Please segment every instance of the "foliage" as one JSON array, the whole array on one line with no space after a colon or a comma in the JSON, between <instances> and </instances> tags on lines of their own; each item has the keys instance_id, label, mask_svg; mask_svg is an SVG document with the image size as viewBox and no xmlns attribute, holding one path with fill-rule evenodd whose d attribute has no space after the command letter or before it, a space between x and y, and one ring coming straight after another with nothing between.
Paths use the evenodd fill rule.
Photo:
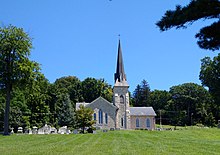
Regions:
<instances>
[{"instance_id":1,"label":"foliage","mask_svg":"<svg viewBox=\"0 0 220 155\"><path fill-rule=\"evenodd\" d=\"M197 84L191 83L185 83L185 84L174 86L170 88L170 92L172 99L168 102L168 106L171 113L170 114L170 118L176 118L171 121L172 124L181 125L185 125L183 124L190 125L200 123L212 126L215 123L212 116L212 107L213 101L212 103L212 98L207 90L201 86Z\"/></svg>"},{"instance_id":2,"label":"foliage","mask_svg":"<svg viewBox=\"0 0 220 155\"><path fill-rule=\"evenodd\" d=\"M64 94L68 94L71 101L75 104L77 102L81 102L83 100L82 95L82 91L81 93L82 88L81 86L81 82L77 77L73 76L69 76L67 77L62 77L56 80L54 84L54 88L53 88L55 91L56 95Z\"/></svg>"},{"instance_id":3,"label":"foliage","mask_svg":"<svg viewBox=\"0 0 220 155\"><path fill-rule=\"evenodd\" d=\"M145 80L143 80L140 85L137 85L137 86L133 93L133 105L134 107L138 107L149 106L149 101L150 91L150 87L147 81Z\"/></svg>"},{"instance_id":4,"label":"foliage","mask_svg":"<svg viewBox=\"0 0 220 155\"><path fill-rule=\"evenodd\" d=\"M168 108L168 104L171 99L171 95L168 91L162 90L155 90L151 92L150 91L149 101L149 105L153 107L156 113L157 113L156 119L156 121L157 119L159 124L159 120L161 113L163 117L162 121L162 124L169 124L170 122L168 121L169 115L167 115L168 111L170 111L169 106Z\"/></svg>"},{"instance_id":5,"label":"foliage","mask_svg":"<svg viewBox=\"0 0 220 155\"><path fill-rule=\"evenodd\" d=\"M30 54L30 50L32 47L31 39L28 35L22 28L18 28L14 26L11 25L7 27L0 28L0 89L4 89L6 96L5 116L4 123L4 134L8 136L9 118L9 114L11 95L12 88L19 82L19 84L24 84L24 82L28 80L30 78L35 66L35 62L30 61L28 58ZM24 81L20 83L20 80Z\"/></svg>"},{"instance_id":6,"label":"foliage","mask_svg":"<svg viewBox=\"0 0 220 155\"><path fill-rule=\"evenodd\" d=\"M214 57L212 61L210 57L205 57L205 58L200 61L202 61L200 75L200 79L203 85L209 88L209 92L210 92L214 99L215 103L216 104L212 105L214 117L216 117L216 120L219 120L220 118L220 112L219 114L220 108L220 54L217 55L219 56Z\"/></svg>"},{"instance_id":7,"label":"foliage","mask_svg":"<svg viewBox=\"0 0 220 155\"><path fill-rule=\"evenodd\" d=\"M12 94L11 106L10 111L10 118L9 116L10 123L10 127L15 129L13 130L16 131L17 131L17 128L21 126L24 128L26 126L30 126L30 122L29 121L30 115L27 115L31 113L31 112L28 107L26 97L24 91L19 90L18 87L16 90L14 87Z\"/></svg>"},{"instance_id":8,"label":"foliage","mask_svg":"<svg viewBox=\"0 0 220 155\"><path fill-rule=\"evenodd\" d=\"M198 38L198 42L197 42L200 48L211 50L219 50L220 48L220 28L219 30L220 24L220 1L218 0L191 0L191 1L188 5L183 7L179 5L177 5L175 10L170 10L166 11L165 15L156 24L160 29L162 31L166 31L174 27L179 28L185 28L189 25L186 24L191 24L196 21L200 19L206 20L209 19L216 19L217 21L208 26L201 28L200 32L196 34L195 38Z\"/></svg>"},{"instance_id":9,"label":"foliage","mask_svg":"<svg viewBox=\"0 0 220 155\"><path fill-rule=\"evenodd\" d=\"M74 124L74 109L71 103L70 98L68 94L63 94L59 96L56 104L60 104L61 105L57 106L58 109L56 110L57 114L58 124L60 126L70 126Z\"/></svg>"},{"instance_id":10,"label":"foliage","mask_svg":"<svg viewBox=\"0 0 220 155\"><path fill-rule=\"evenodd\" d=\"M111 102L112 100L112 89L110 85L106 83L104 79L87 78L83 81L82 82L82 93L84 100L84 101L89 103L93 101L97 98L101 96L107 100Z\"/></svg>"},{"instance_id":11,"label":"foliage","mask_svg":"<svg viewBox=\"0 0 220 155\"><path fill-rule=\"evenodd\" d=\"M30 122L31 126L35 126L40 127L49 122L50 113L48 103L47 105L47 100L49 100L48 89L49 85L50 85L48 81L44 76L43 74L39 73L37 73L35 79L29 87L26 87L26 90L25 90L27 94L26 95L27 105L30 109Z\"/></svg>"},{"instance_id":12,"label":"foliage","mask_svg":"<svg viewBox=\"0 0 220 155\"><path fill-rule=\"evenodd\" d=\"M168 102L171 98L171 94L168 91L164 90L155 90L151 92L150 91L149 101L149 105L153 107L155 111L166 109L166 106Z\"/></svg>"},{"instance_id":13,"label":"foliage","mask_svg":"<svg viewBox=\"0 0 220 155\"><path fill-rule=\"evenodd\" d=\"M82 129L82 133L84 133L86 127L88 128L92 128L92 127L95 122L92 117L94 115L91 115L95 112L92 109L84 107L83 105L80 105L79 109L76 112L76 122L75 126L76 128L80 128Z\"/></svg>"},{"instance_id":14,"label":"foliage","mask_svg":"<svg viewBox=\"0 0 220 155\"><path fill-rule=\"evenodd\" d=\"M153 154L166 154L164 155L173 154L179 155L186 154L196 154L203 155L210 154L215 155L219 154L220 150L219 146L220 144L220 129L205 129L199 128L195 129L191 129L188 126L187 130L165 131L152 131L154 132L136 130L110 131L106 133L101 132L97 132L97 134L88 134L84 135L80 134L64 135L30 135L20 136L14 135L7 137L0 137L0 141L1 145L0 154L3 155L14 154L12 155L23 154L52 154L56 155L61 154L75 154L79 155L92 154L100 155L125 154L129 155L136 154L140 155Z\"/></svg>"}]
</instances>

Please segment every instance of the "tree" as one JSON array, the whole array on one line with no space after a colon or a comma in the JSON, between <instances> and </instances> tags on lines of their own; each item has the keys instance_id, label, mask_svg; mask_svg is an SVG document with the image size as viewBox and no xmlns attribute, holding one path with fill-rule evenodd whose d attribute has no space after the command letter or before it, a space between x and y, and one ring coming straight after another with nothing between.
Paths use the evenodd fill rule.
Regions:
<instances>
[{"instance_id":1,"label":"tree","mask_svg":"<svg viewBox=\"0 0 220 155\"><path fill-rule=\"evenodd\" d=\"M10 115L9 119L10 121L9 126L14 129L15 133L17 131L18 127L22 126L23 128L28 127L30 127L30 114L31 112L27 104L27 100L25 95L25 91L18 88L13 88L12 95L12 99L10 105Z\"/></svg>"},{"instance_id":2,"label":"tree","mask_svg":"<svg viewBox=\"0 0 220 155\"><path fill-rule=\"evenodd\" d=\"M162 31L166 31L174 27L179 28L185 28L190 24L200 19L206 20L209 19L214 19L218 20L214 22L209 26L204 27L199 30L201 31L194 36L199 39L198 40L197 42L200 48L211 50L219 50L220 48L220 18L220 1L218 0L191 0L191 1L188 5L183 7L179 5L176 6L176 10L170 10L166 11L165 15L156 24L160 29Z\"/></svg>"},{"instance_id":3,"label":"tree","mask_svg":"<svg viewBox=\"0 0 220 155\"><path fill-rule=\"evenodd\" d=\"M197 84L191 83L187 83L180 85L171 87L170 89L170 93L172 98L169 102L169 110L173 113L169 116L175 118L172 123L177 123L177 125L190 125L198 123L203 123L203 124L212 126L215 122L212 116L212 107L213 101L211 96L207 90L203 87ZM212 120L212 122L207 122L207 120Z\"/></svg>"},{"instance_id":4,"label":"tree","mask_svg":"<svg viewBox=\"0 0 220 155\"><path fill-rule=\"evenodd\" d=\"M4 97L2 92L0 89L0 131L3 131L3 127L4 117L4 111L5 97Z\"/></svg>"},{"instance_id":5,"label":"tree","mask_svg":"<svg viewBox=\"0 0 220 155\"><path fill-rule=\"evenodd\" d=\"M83 105L80 105L79 110L76 111L76 125L75 123L76 128L81 128L82 130L83 135L86 127L91 128L92 128L92 127L95 122L92 118L93 115L91 115L95 112L92 109L84 107Z\"/></svg>"},{"instance_id":6,"label":"tree","mask_svg":"<svg viewBox=\"0 0 220 155\"><path fill-rule=\"evenodd\" d=\"M217 55L219 56L214 57L212 61L210 57L205 57L205 58L200 61L202 61L200 75L200 79L203 85L209 88L209 91L213 97L215 102L213 109L214 118L215 116L217 121L218 120L220 119L220 112L219 114L220 108L220 54Z\"/></svg>"},{"instance_id":7,"label":"tree","mask_svg":"<svg viewBox=\"0 0 220 155\"><path fill-rule=\"evenodd\" d=\"M167 111L169 111L168 104L169 106L169 102L171 99L171 95L168 91L164 90L155 90L151 92L150 91L149 102L149 106L152 106L157 114L159 115L155 116L159 119L161 115L162 117L162 124L169 124L168 120L167 122L168 114L167 116Z\"/></svg>"},{"instance_id":8,"label":"tree","mask_svg":"<svg viewBox=\"0 0 220 155\"><path fill-rule=\"evenodd\" d=\"M26 94L27 106L29 107L30 111L30 122L31 126L36 126L40 127L49 122L50 113L49 108L48 101L50 97L49 98L48 91L49 83L45 76L39 72L35 72L35 76L34 79L31 80L30 84L27 85L29 86L24 88L27 90L24 90Z\"/></svg>"},{"instance_id":9,"label":"tree","mask_svg":"<svg viewBox=\"0 0 220 155\"><path fill-rule=\"evenodd\" d=\"M35 66L35 62L33 62L28 59L32 45L31 39L28 35L22 28L18 28L14 26L10 25L11 26L0 28L0 88L5 90L6 98L5 110L4 127L4 135L9 135L9 115L10 107L11 93L13 86L17 84L22 78L23 82L24 80L29 78L31 73L33 72Z\"/></svg>"},{"instance_id":10,"label":"tree","mask_svg":"<svg viewBox=\"0 0 220 155\"><path fill-rule=\"evenodd\" d=\"M149 106L149 101L150 91L150 87L147 81L146 80L142 80L141 84L139 85L137 85L137 86L134 92L133 91L133 95L134 101L133 106Z\"/></svg>"},{"instance_id":11,"label":"tree","mask_svg":"<svg viewBox=\"0 0 220 155\"><path fill-rule=\"evenodd\" d=\"M82 93L84 100L84 101L89 103L93 101L99 97L101 96L107 100L111 102L112 100L112 89L110 85L106 83L104 79L87 78L83 81L82 82Z\"/></svg>"},{"instance_id":12,"label":"tree","mask_svg":"<svg viewBox=\"0 0 220 155\"><path fill-rule=\"evenodd\" d=\"M164 91L160 90L155 90L151 92L149 98L149 105L155 108L153 109L156 111L160 110L164 109L162 110L166 109L166 108L168 102L171 98L171 94L167 91L163 90Z\"/></svg>"},{"instance_id":13,"label":"tree","mask_svg":"<svg viewBox=\"0 0 220 155\"><path fill-rule=\"evenodd\" d=\"M81 93L82 89L81 82L77 77L73 76L69 76L67 77L62 77L58 79L55 81L53 89L55 90L55 94L57 95L64 94L69 94L70 99L74 105L77 102L81 102L83 100L82 95L82 91Z\"/></svg>"},{"instance_id":14,"label":"tree","mask_svg":"<svg viewBox=\"0 0 220 155\"><path fill-rule=\"evenodd\" d=\"M68 94L61 94L63 95L59 96L56 104L60 104L60 107L59 105L57 111L58 117L58 125L61 126L73 126L74 122L74 109L71 103L70 98Z\"/></svg>"}]
</instances>

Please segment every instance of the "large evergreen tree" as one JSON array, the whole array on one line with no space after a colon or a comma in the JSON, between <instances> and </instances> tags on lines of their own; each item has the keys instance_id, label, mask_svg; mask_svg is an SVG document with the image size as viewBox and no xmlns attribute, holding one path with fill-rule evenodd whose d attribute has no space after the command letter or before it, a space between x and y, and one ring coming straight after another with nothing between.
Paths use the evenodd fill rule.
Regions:
<instances>
[{"instance_id":1,"label":"large evergreen tree","mask_svg":"<svg viewBox=\"0 0 220 155\"><path fill-rule=\"evenodd\" d=\"M63 94L59 96L57 102L55 103L60 105L58 106L57 107L56 112L58 116L57 117L58 121L58 125L61 126L73 126L74 122L74 109L70 100L70 98L68 94Z\"/></svg>"},{"instance_id":2,"label":"large evergreen tree","mask_svg":"<svg viewBox=\"0 0 220 155\"><path fill-rule=\"evenodd\" d=\"M211 25L201 28L199 33L197 33L195 37L198 38L198 42L197 42L200 48L212 50L219 50L220 48L220 1L218 0L191 0L191 1L188 5L183 7L179 5L177 5L175 10L168 10L162 18L161 20L156 23L156 24L160 29L162 31L166 31L174 27L179 28L186 28L187 26L200 19L206 20L210 19L214 19L211 21L214 21Z\"/></svg>"},{"instance_id":3,"label":"large evergreen tree","mask_svg":"<svg viewBox=\"0 0 220 155\"><path fill-rule=\"evenodd\" d=\"M146 80L142 80L141 84L139 86L139 83L133 93L133 106L138 107L149 106L149 101L150 91L150 87L147 81Z\"/></svg>"}]
</instances>

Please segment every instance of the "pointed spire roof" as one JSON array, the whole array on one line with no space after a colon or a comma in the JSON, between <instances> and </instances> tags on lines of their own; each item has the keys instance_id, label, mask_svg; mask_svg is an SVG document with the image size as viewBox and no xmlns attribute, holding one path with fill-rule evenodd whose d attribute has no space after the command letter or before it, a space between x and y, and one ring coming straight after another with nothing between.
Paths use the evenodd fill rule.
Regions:
<instances>
[{"instance_id":1,"label":"pointed spire roof","mask_svg":"<svg viewBox=\"0 0 220 155\"><path fill-rule=\"evenodd\" d=\"M116 72L114 76L115 76L114 79L115 77L115 82L122 82L127 80L126 77L126 73L125 75L123 60L121 47L120 40L119 38L118 51L117 64L116 68Z\"/></svg>"}]
</instances>

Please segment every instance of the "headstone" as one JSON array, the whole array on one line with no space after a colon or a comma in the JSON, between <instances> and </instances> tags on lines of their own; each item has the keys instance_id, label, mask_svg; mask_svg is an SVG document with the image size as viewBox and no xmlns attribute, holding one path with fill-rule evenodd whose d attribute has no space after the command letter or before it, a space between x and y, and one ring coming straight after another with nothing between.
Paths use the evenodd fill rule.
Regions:
<instances>
[{"instance_id":1,"label":"headstone","mask_svg":"<svg viewBox=\"0 0 220 155\"><path fill-rule=\"evenodd\" d=\"M44 134L44 132L43 128L39 128L41 129L38 129L37 133L40 134Z\"/></svg>"},{"instance_id":2,"label":"headstone","mask_svg":"<svg viewBox=\"0 0 220 155\"><path fill-rule=\"evenodd\" d=\"M66 130L68 130L67 127L68 126L64 126L60 128L59 127L58 133L61 134L67 134L68 131Z\"/></svg>"},{"instance_id":3,"label":"headstone","mask_svg":"<svg viewBox=\"0 0 220 155\"><path fill-rule=\"evenodd\" d=\"M107 129L103 129L103 132L108 132L108 130Z\"/></svg>"},{"instance_id":4,"label":"headstone","mask_svg":"<svg viewBox=\"0 0 220 155\"><path fill-rule=\"evenodd\" d=\"M30 127L28 130L28 134L32 134L32 131Z\"/></svg>"},{"instance_id":5,"label":"headstone","mask_svg":"<svg viewBox=\"0 0 220 155\"><path fill-rule=\"evenodd\" d=\"M18 127L18 129L17 133L23 133L23 128L22 127Z\"/></svg>"},{"instance_id":6,"label":"headstone","mask_svg":"<svg viewBox=\"0 0 220 155\"><path fill-rule=\"evenodd\" d=\"M73 132L74 134L78 134L78 130L76 128Z\"/></svg>"},{"instance_id":7,"label":"headstone","mask_svg":"<svg viewBox=\"0 0 220 155\"><path fill-rule=\"evenodd\" d=\"M57 129L55 127L51 127L51 129L50 133L52 134L56 134L57 133Z\"/></svg>"},{"instance_id":8,"label":"headstone","mask_svg":"<svg viewBox=\"0 0 220 155\"><path fill-rule=\"evenodd\" d=\"M71 131L67 129L66 132L66 134L70 134L71 132Z\"/></svg>"},{"instance_id":9,"label":"headstone","mask_svg":"<svg viewBox=\"0 0 220 155\"><path fill-rule=\"evenodd\" d=\"M34 134L37 134L37 127L35 125L32 130L33 135Z\"/></svg>"},{"instance_id":10,"label":"headstone","mask_svg":"<svg viewBox=\"0 0 220 155\"><path fill-rule=\"evenodd\" d=\"M14 134L14 133L13 129L15 128L11 128L11 130L10 134Z\"/></svg>"},{"instance_id":11,"label":"headstone","mask_svg":"<svg viewBox=\"0 0 220 155\"><path fill-rule=\"evenodd\" d=\"M93 130L93 134L96 134L96 130Z\"/></svg>"}]
</instances>

